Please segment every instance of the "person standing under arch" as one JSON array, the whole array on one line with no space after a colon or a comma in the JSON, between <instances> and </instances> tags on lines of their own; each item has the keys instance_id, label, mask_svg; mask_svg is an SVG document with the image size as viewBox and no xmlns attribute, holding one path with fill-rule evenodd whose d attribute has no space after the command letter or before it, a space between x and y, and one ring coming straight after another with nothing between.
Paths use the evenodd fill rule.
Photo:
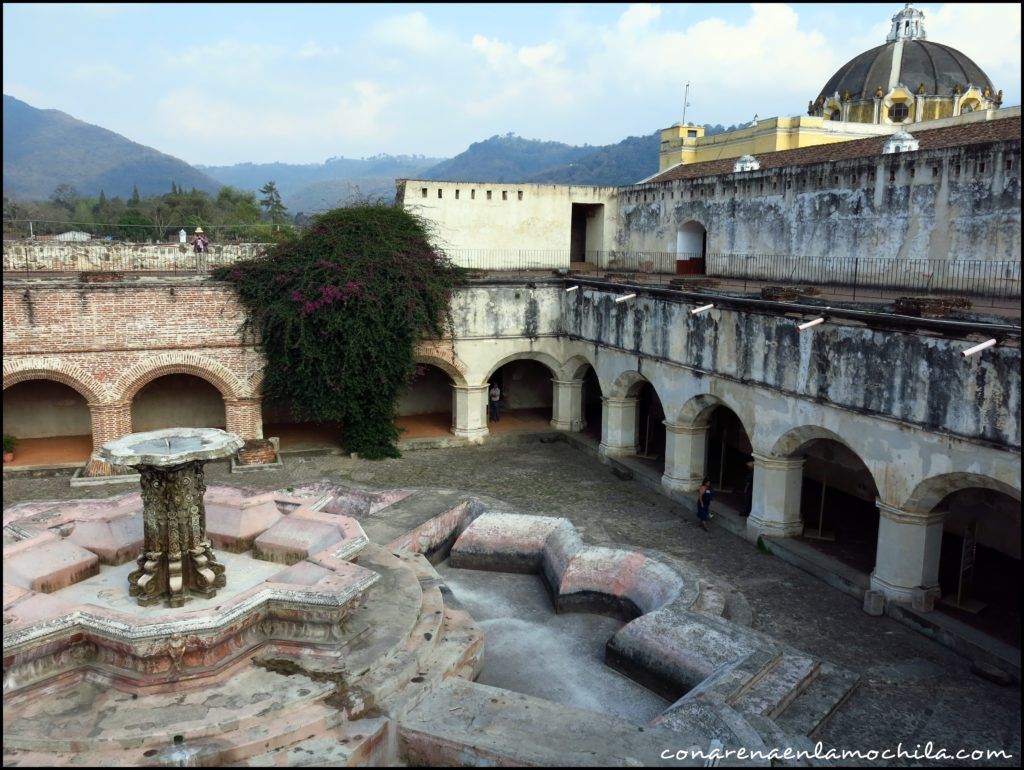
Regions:
<instances>
[{"instance_id":1,"label":"person standing under arch","mask_svg":"<svg viewBox=\"0 0 1024 770\"><path fill-rule=\"evenodd\" d=\"M707 522L711 517L710 506L713 496L712 484L708 478L704 478L702 483L697 492L697 512L700 528L707 532Z\"/></svg>"}]
</instances>

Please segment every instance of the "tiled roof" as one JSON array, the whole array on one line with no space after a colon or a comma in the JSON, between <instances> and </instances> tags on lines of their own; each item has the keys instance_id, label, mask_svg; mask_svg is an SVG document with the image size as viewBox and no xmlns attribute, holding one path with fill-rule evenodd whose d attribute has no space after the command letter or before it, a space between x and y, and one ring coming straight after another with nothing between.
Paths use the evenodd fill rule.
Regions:
<instances>
[{"instance_id":1,"label":"tiled roof","mask_svg":"<svg viewBox=\"0 0 1024 770\"><path fill-rule=\"evenodd\" d=\"M915 126L910 127L912 134L919 142L919 151L1011 140L1021 138L1021 116L1017 116L933 129L921 129ZM884 143L890 137L883 135L868 138L795 149L755 154L762 170L783 167L844 160L881 155ZM677 166L647 181L646 184L732 173L736 157Z\"/></svg>"}]
</instances>

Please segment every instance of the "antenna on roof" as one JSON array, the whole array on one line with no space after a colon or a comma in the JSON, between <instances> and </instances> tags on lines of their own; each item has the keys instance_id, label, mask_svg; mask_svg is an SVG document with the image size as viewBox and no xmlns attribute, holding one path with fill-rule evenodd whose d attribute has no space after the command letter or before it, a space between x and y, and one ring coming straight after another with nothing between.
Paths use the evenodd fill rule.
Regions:
<instances>
[{"instance_id":1,"label":"antenna on roof","mask_svg":"<svg viewBox=\"0 0 1024 770\"><path fill-rule=\"evenodd\" d=\"M685 90L684 99L684 103L682 121L682 125L686 126L686 108L691 105L688 100L688 96L690 88L690 83L691 82L687 81Z\"/></svg>"}]
</instances>

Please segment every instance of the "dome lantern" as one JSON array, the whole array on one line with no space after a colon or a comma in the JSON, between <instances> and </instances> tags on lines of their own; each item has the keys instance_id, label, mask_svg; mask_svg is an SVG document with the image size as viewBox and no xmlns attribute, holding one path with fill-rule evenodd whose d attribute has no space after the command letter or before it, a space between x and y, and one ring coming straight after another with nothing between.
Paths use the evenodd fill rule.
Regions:
<instances>
[{"instance_id":1,"label":"dome lantern","mask_svg":"<svg viewBox=\"0 0 1024 770\"><path fill-rule=\"evenodd\" d=\"M893 42L899 40L923 40L927 39L924 23L924 15L922 11L913 8L911 3L907 3L903 9L892 17L892 27L887 37L887 42Z\"/></svg>"}]
</instances>

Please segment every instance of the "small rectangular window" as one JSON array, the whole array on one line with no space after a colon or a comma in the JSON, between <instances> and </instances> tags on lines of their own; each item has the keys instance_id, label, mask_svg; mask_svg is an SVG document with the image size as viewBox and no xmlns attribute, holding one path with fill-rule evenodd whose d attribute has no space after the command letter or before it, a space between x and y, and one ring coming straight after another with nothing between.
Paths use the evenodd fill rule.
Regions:
<instances>
[{"instance_id":1,"label":"small rectangular window","mask_svg":"<svg viewBox=\"0 0 1024 770\"><path fill-rule=\"evenodd\" d=\"M1013 166L1013 160L1008 158L1005 162L1005 170L1010 171L1008 170L1012 170Z\"/></svg>"},{"instance_id":2,"label":"small rectangular window","mask_svg":"<svg viewBox=\"0 0 1024 770\"><path fill-rule=\"evenodd\" d=\"M440 187L437 191L437 198L440 199L443 197L441 188Z\"/></svg>"},{"instance_id":3,"label":"small rectangular window","mask_svg":"<svg viewBox=\"0 0 1024 770\"><path fill-rule=\"evenodd\" d=\"M455 198L457 201L460 197L460 191L461 190L457 189L455 191Z\"/></svg>"},{"instance_id":4,"label":"small rectangular window","mask_svg":"<svg viewBox=\"0 0 1024 770\"><path fill-rule=\"evenodd\" d=\"M868 175L868 181L871 182L875 181L875 173L874 171L870 171Z\"/></svg>"},{"instance_id":5,"label":"small rectangular window","mask_svg":"<svg viewBox=\"0 0 1024 770\"><path fill-rule=\"evenodd\" d=\"M507 201L508 197L507 196L507 191L502 191L502 199L503 201Z\"/></svg>"},{"instance_id":6,"label":"small rectangular window","mask_svg":"<svg viewBox=\"0 0 1024 770\"><path fill-rule=\"evenodd\" d=\"M955 176L959 176L961 172L961 166L960 164L956 164L954 168L954 174Z\"/></svg>"},{"instance_id":7,"label":"small rectangular window","mask_svg":"<svg viewBox=\"0 0 1024 770\"><path fill-rule=\"evenodd\" d=\"M697 136L697 131L692 129L688 129L687 134L688 138L696 138Z\"/></svg>"},{"instance_id":8,"label":"small rectangular window","mask_svg":"<svg viewBox=\"0 0 1024 770\"><path fill-rule=\"evenodd\" d=\"M936 178L939 174L940 170L938 166L933 166L932 169L932 176Z\"/></svg>"},{"instance_id":9,"label":"small rectangular window","mask_svg":"<svg viewBox=\"0 0 1024 770\"><path fill-rule=\"evenodd\" d=\"M471 189L471 200L474 200L475 198L475 189Z\"/></svg>"},{"instance_id":10,"label":"small rectangular window","mask_svg":"<svg viewBox=\"0 0 1024 770\"><path fill-rule=\"evenodd\" d=\"M428 188L421 188L422 197L426 198L428 195Z\"/></svg>"},{"instance_id":11,"label":"small rectangular window","mask_svg":"<svg viewBox=\"0 0 1024 770\"><path fill-rule=\"evenodd\" d=\"M916 176L916 168L911 166L910 171L910 175L912 179Z\"/></svg>"},{"instance_id":12,"label":"small rectangular window","mask_svg":"<svg viewBox=\"0 0 1024 770\"><path fill-rule=\"evenodd\" d=\"M523 191L518 191L517 196L518 194L518 200L523 200L523 195L524 195Z\"/></svg>"},{"instance_id":13,"label":"small rectangular window","mask_svg":"<svg viewBox=\"0 0 1024 770\"><path fill-rule=\"evenodd\" d=\"M491 200L492 198L492 191L488 190L487 192L486 190L486 198L487 200Z\"/></svg>"},{"instance_id":14,"label":"small rectangular window","mask_svg":"<svg viewBox=\"0 0 1024 770\"><path fill-rule=\"evenodd\" d=\"M980 162L978 169L978 173L985 173L986 167L986 165L983 161L981 164Z\"/></svg>"}]
</instances>

